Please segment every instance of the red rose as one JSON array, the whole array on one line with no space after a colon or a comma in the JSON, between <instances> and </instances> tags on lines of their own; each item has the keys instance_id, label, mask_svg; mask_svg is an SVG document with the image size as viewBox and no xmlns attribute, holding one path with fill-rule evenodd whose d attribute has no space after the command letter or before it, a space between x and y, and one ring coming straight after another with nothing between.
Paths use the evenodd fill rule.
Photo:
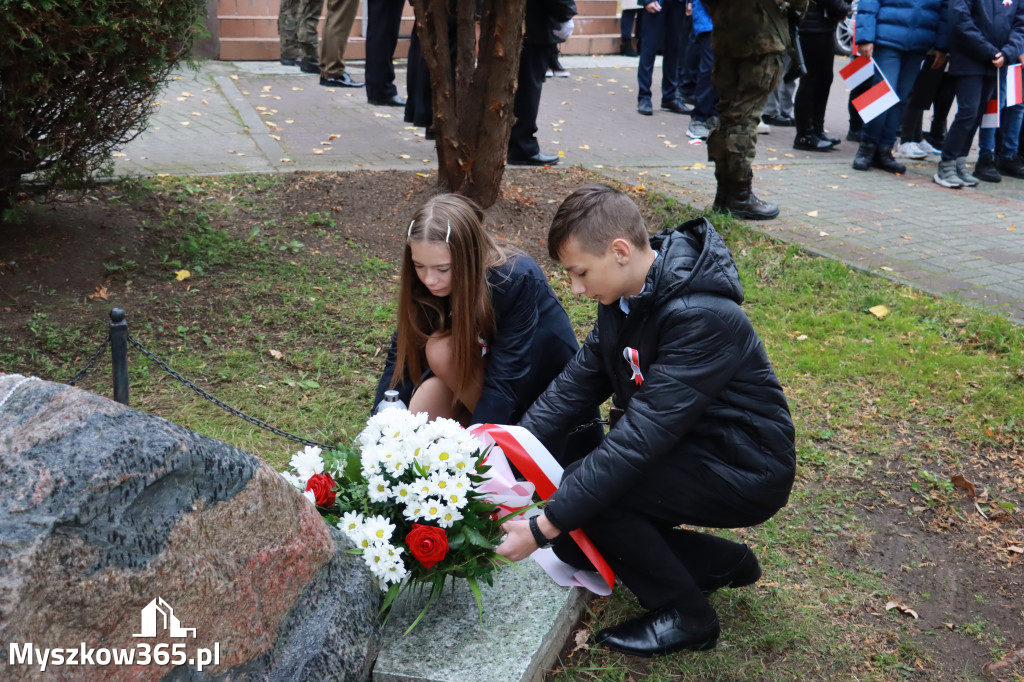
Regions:
<instances>
[{"instance_id":1,"label":"red rose","mask_svg":"<svg viewBox=\"0 0 1024 682\"><path fill-rule=\"evenodd\" d=\"M306 491L313 491L317 505L323 507L329 507L333 505L335 501L335 491L336 485L330 475L326 474L315 474L307 481Z\"/></svg>"},{"instance_id":2,"label":"red rose","mask_svg":"<svg viewBox=\"0 0 1024 682\"><path fill-rule=\"evenodd\" d=\"M446 532L442 528L413 523L412 529L407 535L405 539L411 553L427 570L444 559L448 552L449 548Z\"/></svg>"}]
</instances>

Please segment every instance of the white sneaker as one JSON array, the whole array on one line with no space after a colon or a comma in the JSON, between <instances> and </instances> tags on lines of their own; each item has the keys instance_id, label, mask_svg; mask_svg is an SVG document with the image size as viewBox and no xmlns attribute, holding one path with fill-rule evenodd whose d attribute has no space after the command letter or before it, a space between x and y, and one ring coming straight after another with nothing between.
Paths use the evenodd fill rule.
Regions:
<instances>
[{"instance_id":1,"label":"white sneaker","mask_svg":"<svg viewBox=\"0 0 1024 682\"><path fill-rule=\"evenodd\" d=\"M937 149L930 143L926 140L922 140L918 145L920 149L930 156L941 156L941 150Z\"/></svg>"},{"instance_id":2,"label":"white sneaker","mask_svg":"<svg viewBox=\"0 0 1024 682\"><path fill-rule=\"evenodd\" d=\"M771 130L770 126L759 119L757 127L757 134L770 134Z\"/></svg>"},{"instance_id":3,"label":"white sneaker","mask_svg":"<svg viewBox=\"0 0 1024 682\"><path fill-rule=\"evenodd\" d=\"M895 156L902 158L915 159L923 159L927 156L927 152L923 150L917 142L905 142L897 146Z\"/></svg>"},{"instance_id":4,"label":"white sneaker","mask_svg":"<svg viewBox=\"0 0 1024 682\"><path fill-rule=\"evenodd\" d=\"M550 78L554 76L554 73L552 69L547 69L545 73L545 78Z\"/></svg>"},{"instance_id":5,"label":"white sneaker","mask_svg":"<svg viewBox=\"0 0 1024 682\"><path fill-rule=\"evenodd\" d=\"M553 70L554 77L565 78L570 77L570 72L564 69Z\"/></svg>"},{"instance_id":6,"label":"white sneaker","mask_svg":"<svg viewBox=\"0 0 1024 682\"><path fill-rule=\"evenodd\" d=\"M710 133L709 129L706 122L694 119L690 123L686 132L686 133L690 138L706 140Z\"/></svg>"}]
</instances>

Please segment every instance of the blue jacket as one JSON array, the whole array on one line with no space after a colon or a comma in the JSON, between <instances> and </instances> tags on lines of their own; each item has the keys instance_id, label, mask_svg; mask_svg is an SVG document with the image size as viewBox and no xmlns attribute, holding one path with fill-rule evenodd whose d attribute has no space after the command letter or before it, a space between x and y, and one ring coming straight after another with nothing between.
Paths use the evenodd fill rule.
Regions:
<instances>
[{"instance_id":1,"label":"blue jacket","mask_svg":"<svg viewBox=\"0 0 1024 682\"><path fill-rule=\"evenodd\" d=\"M996 71L991 62L997 52L1002 52L1007 64L1017 63L1019 54L1024 51L1024 0L1014 0L1009 4L1003 4L1004 0L949 0L950 47L949 70L950 75L995 75Z\"/></svg>"},{"instance_id":2,"label":"blue jacket","mask_svg":"<svg viewBox=\"0 0 1024 682\"><path fill-rule=\"evenodd\" d=\"M711 32L713 28L712 20L701 0L692 0L692 29L695 35L700 35L707 32Z\"/></svg>"},{"instance_id":3,"label":"blue jacket","mask_svg":"<svg viewBox=\"0 0 1024 682\"><path fill-rule=\"evenodd\" d=\"M946 51L948 43L947 17L948 13L947 0L860 0L856 18L856 40L858 44L867 42L903 51L917 51L924 52L934 48Z\"/></svg>"}]
</instances>

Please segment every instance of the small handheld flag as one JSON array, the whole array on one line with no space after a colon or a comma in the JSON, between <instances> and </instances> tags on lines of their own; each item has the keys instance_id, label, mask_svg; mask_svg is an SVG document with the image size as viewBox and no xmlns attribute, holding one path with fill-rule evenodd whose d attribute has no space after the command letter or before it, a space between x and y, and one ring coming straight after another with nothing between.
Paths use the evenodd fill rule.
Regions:
<instances>
[{"instance_id":1,"label":"small handheld flag","mask_svg":"<svg viewBox=\"0 0 1024 682\"><path fill-rule=\"evenodd\" d=\"M889 109L900 101L898 97L886 80L883 80L873 86L863 94L853 100L852 104L866 124Z\"/></svg>"}]
</instances>

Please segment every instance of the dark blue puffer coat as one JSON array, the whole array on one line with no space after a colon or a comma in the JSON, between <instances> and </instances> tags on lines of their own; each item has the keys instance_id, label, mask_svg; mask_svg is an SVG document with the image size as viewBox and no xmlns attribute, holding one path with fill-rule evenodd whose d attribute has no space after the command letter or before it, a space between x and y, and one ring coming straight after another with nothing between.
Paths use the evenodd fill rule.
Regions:
<instances>
[{"instance_id":1,"label":"dark blue puffer coat","mask_svg":"<svg viewBox=\"0 0 1024 682\"><path fill-rule=\"evenodd\" d=\"M947 0L860 0L856 18L856 40L858 44L867 42L903 51L917 51L924 52L934 48L946 51L948 44L948 30L947 23L948 9Z\"/></svg>"},{"instance_id":2,"label":"dark blue puffer coat","mask_svg":"<svg viewBox=\"0 0 1024 682\"><path fill-rule=\"evenodd\" d=\"M1024 4L1019 0L1006 4L1001 0L949 0L950 48L949 73L956 76L975 75L996 75L992 60L997 52L1002 52L1008 65L1017 63L1019 54L1024 50Z\"/></svg>"}]
</instances>

